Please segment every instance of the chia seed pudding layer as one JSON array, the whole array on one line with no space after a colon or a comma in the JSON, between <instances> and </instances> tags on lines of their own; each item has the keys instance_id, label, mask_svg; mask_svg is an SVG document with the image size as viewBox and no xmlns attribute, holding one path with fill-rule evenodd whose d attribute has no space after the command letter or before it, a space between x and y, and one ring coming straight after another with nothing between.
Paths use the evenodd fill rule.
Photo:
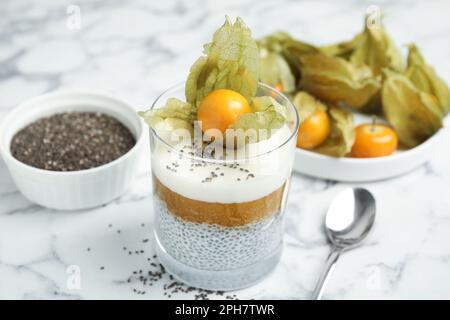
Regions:
<instances>
[{"instance_id":1,"label":"chia seed pudding layer","mask_svg":"<svg viewBox=\"0 0 450 320\"><path fill-rule=\"evenodd\" d=\"M165 202L161 200L156 193L154 199L156 222L156 232L160 242L169 255L183 264L199 269L220 271L241 268L259 262L279 250L282 244L282 215L278 212L260 220L243 225L231 227L205 223L192 222L179 217L169 211Z\"/></svg>"}]
</instances>

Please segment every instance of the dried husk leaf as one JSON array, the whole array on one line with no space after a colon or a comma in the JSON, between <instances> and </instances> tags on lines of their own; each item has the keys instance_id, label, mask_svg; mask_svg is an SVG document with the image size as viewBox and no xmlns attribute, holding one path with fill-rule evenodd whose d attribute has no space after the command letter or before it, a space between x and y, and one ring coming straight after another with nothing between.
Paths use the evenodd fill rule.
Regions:
<instances>
[{"instance_id":1,"label":"dried husk leaf","mask_svg":"<svg viewBox=\"0 0 450 320\"><path fill-rule=\"evenodd\" d=\"M285 54L289 56L289 52L286 51L286 49L290 49L294 50L297 54L301 54L314 53L319 52L318 48L312 45L302 41L295 39L287 33L278 31L270 35L258 40L258 45L267 49L270 51L279 53L285 55Z\"/></svg>"},{"instance_id":2,"label":"dried husk leaf","mask_svg":"<svg viewBox=\"0 0 450 320\"><path fill-rule=\"evenodd\" d=\"M426 140L439 130L442 126L442 119L443 115L435 98L431 95L416 88L412 82L403 74L393 71L385 69L383 72L385 78L382 90L382 98L383 110L386 118L393 127L398 135L401 143L405 146L409 148L415 147Z\"/></svg>"},{"instance_id":3,"label":"dried husk leaf","mask_svg":"<svg viewBox=\"0 0 450 320\"><path fill-rule=\"evenodd\" d=\"M444 115L450 111L450 94L449 89L444 80L437 75L433 67L427 64L419 50L413 43L408 46L409 50L408 59L407 58L408 63L406 75L417 88L418 89L432 95L436 98L440 108Z\"/></svg>"},{"instance_id":4,"label":"dried husk leaf","mask_svg":"<svg viewBox=\"0 0 450 320\"><path fill-rule=\"evenodd\" d=\"M327 111L330 118L331 127L330 134L324 143L312 150L312 151L331 156L338 157L345 157L351 150L355 137L352 113L339 107L332 105L328 106L308 93L303 91L301 91L294 97L293 102L298 111L299 115L300 124L302 123L316 112L319 111Z\"/></svg>"},{"instance_id":5,"label":"dried husk leaf","mask_svg":"<svg viewBox=\"0 0 450 320\"><path fill-rule=\"evenodd\" d=\"M185 130L191 137L193 133L193 125L196 118L196 109L190 104L175 98L169 98L167 101L165 106L161 108L138 112L138 113L150 127L154 129L159 135L162 138L169 143L175 143L179 140L174 138L172 135L173 131L178 129Z\"/></svg>"},{"instance_id":6,"label":"dried husk leaf","mask_svg":"<svg viewBox=\"0 0 450 320\"><path fill-rule=\"evenodd\" d=\"M327 111L327 106L323 103L308 93L304 91L299 91L293 99L293 103L298 111L300 124L302 123L316 112L319 111Z\"/></svg>"},{"instance_id":7,"label":"dried husk leaf","mask_svg":"<svg viewBox=\"0 0 450 320\"><path fill-rule=\"evenodd\" d=\"M312 54L301 56L301 66L302 78L300 84L301 89L307 91L323 101L335 104L342 102L351 107L360 108L367 104L370 99L380 88L380 79L373 76L372 71L366 65L356 66L339 57L333 57L322 53L318 54Z\"/></svg>"},{"instance_id":8,"label":"dried husk leaf","mask_svg":"<svg viewBox=\"0 0 450 320\"><path fill-rule=\"evenodd\" d=\"M331 130L329 136L325 142L313 150L313 151L330 156L337 157L345 157L351 150L355 140L355 133L352 113L339 107L331 105L328 110L331 122Z\"/></svg>"},{"instance_id":9,"label":"dried husk leaf","mask_svg":"<svg viewBox=\"0 0 450 320\"><path fill-rule=\"evenodd\" d=\"M289 66L294 77L296 83L300 80L300 57L305 54L308 54L320 52L318 48L310 44L295 39L291 37L288 33L284 32L276 32L258 41L259 48L264 48L271 52L279 53L285 60Z\"/></svg>"},{"instance_id":10,"label":"dried husk leaf","mask_svg":"<svg viewBox=\"0 0 450 320\"><path fill-rule=\"evenodd\" d=\"M250 129L256 130L257 136L255 141L259 141L270 138L273 130L281 128L285 122L285 107L280 104L274 99L268 96L261 97L255 97L252 101L251 108L253 112L241 115L236 122L231 125L230 128L235 130L242 129L244 132ZM260 134L260 130L264 130L264 135Z\"/></svg>"},{"instance_id":11,"label":"dried husk leaf","mask_svg":"<svg viewBox=\"0 0 450 320\"><path fill-rule=\"evenodd\" d=\"M302 41L291 38L287 39L284 45L284 49L285 55L289 57L289 59L294 66L299 69L301 65L301 57L305 55L312 54L320 53L320 50L316 47L312 45Z\"/></svg>"},{"instance_id":12,"label":"dried husk leaf","mask_svg":"<svg viewBox=\"0 0 450 320\"><path fill-rule=\"evenodd\" d=\"M361 43L364 38L364 34L362 33L358 33L357 35L350 40L330 45L322 46L318 49L324 53L331 56L335 56L343 58L347 60L355 50Z\"/></svg>"},{"instance_id":13,"label":"dried husk leaf","mask_svg":"<svg viewBox=\"0 0 450 320\"><path fill-rule=\"evenodd\" d=\"M269 85L273 87L281 85L284 93L289 93L295 91L295 78L288 64L282 55L278 53L269 51L264 48L260 48L260 81Z\"/></svg>"},{"instance_id":14,"label":"dried husk leaf","mask_svg":"<svg viewBox=\"0 0 450 320\"><path fill-rule=\"evenodd\" d=\"M206 56L201 57L192 65L186 84L186 98L188 102L197 107L206 95L217 89L230 89L238 92L250 101L256 92L259 76L259 55L256 43L251 36L251 32L241 19L238 17L233 25L227 17L223 26L214 33L212 42L204 46L204 52Z\"/></svg>"},{"instance_id":15,"label":"dried husk leaf","mask_svg":"<svg viewBox=\"0 0 450 320\"><path fill-rule=\"evenodd\" d=\"M353 52L350 57L350 61L356 65L365 64L369 66L375 75L380 75L383 68L387 68L399 71L403 70L403 61L401 52L382 25L369 27L365 22L365 27L360 42Z\"/></svg>"},{"instance_id":16,"label":"dried husk leaf","mask_svg":"<svg viewBox=\"0 0 450 320\"><path fill-rule=\"evenodd\" d=\"M169 98L167 101L165 106L161 108L138 112L138 113L150 127L153 127L159 122L166 119L175 119L186 122L192 126L196 118L196 111L194 107L189 103L187 103L176 98Z\"/></svg>"}]
</instances>

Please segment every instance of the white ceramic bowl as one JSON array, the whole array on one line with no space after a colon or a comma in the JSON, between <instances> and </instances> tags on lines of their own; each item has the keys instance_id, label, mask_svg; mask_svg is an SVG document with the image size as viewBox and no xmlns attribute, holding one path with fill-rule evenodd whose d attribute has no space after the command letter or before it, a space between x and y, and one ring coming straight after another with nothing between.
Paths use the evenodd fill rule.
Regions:
<instances>
[{"instance_id":1,"label":"white ceramic bowl","mask_svg":"<svg viewBox=\"0 0 450 320\"><path fill-rule=\"evenodd\" d=\"M124 102L105 94L86 91L61 91L42 95L32 99L16 107L4 118L0 127L0 152L18 189L30 200L46 207L63 210L72 210L83 209L97 206L107 203L121 195L126 191L137 171L144 134L144 128L143 123L131 106ZM10 152L10 144L14 134L30 123L40 118L68 111L83 111L100 112L112 116L128 127L136 139L136 145L123 156L107 164L91 169L67 172L61 172L39 169L25 164L14 158Z\"/></svg>"},{"instance_id":2,"label":"white ceramic bowl","mask_svg":"<svg viewBox=\"0 0 450 320\"><path fill-rule=\"evenodd\" d=\"M298 148L296 150L296 155L294 165L294 171L311 176L326 179L349 182L365 182L386 179L398 176L406 173L420 166L430 159L439 147L439 142L442 137L442 131L440 131L419 146L405 151L398 151L392 155L384 157L363 159L355 158L334 158ZM369 116L355 114L355 121L356 125L362 123L370 123L371 119ZM446 117L445 122L447 128L450 124L450 117Z\"/></svg>"}]
</instances>

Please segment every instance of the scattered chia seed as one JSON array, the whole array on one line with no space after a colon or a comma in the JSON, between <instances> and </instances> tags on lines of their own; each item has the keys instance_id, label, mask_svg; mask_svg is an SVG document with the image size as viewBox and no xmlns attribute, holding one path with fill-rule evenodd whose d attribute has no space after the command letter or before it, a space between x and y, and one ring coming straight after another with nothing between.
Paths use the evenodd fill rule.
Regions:
<instances>
[{"instance_id":1,"label":"scattered chia seed","mask_svg":"<svg viewBox=\"0 0 450 320\"><path fill-rule=\"evenodd\" d=\"M224 291L214 291L194 288L175 280L171 274L168 274L164 267L159 262L155 253L150 256L145 257L145 265L142 265L142 269L131 270L129 276L125 278L124 282L128 283L132 292L137 295L146 295L150 290L162 290L161 294L162 294L167 298L187 298L182 294L193 294L194 300L207 300L213 297L221 296L225 299L237 299L236 295L232 295L224 296ZM125 251L124 254L132 255L133 251L128 251L127 246L122 245L121 248ZM143 254L146 252L142 249L138 248L133 253L139 254ZM142 243L147 243L151 240L148 238L142 239ZM100 270L106 270L105 266L100 266ZM156 284L162 282L162 288ZM88 246L87 251L92 250ZM142 223L139 225L143 226L146 224Z\"/></svg>"},{"instance_id":2,"label":"scattered chia seed","mask_svg":"<svg viewBox=\"0 0 450 320\"><path fill-rule=\"evenodd\" d=\"M134 293L143 295L147 293L146 288L154 286L157 283L161 281L167 281L167 276L171 282L163 284L162 293L165 297L170 298L177 294L190 293L194 293L194 300L208 300L211 295L220 296L224 296L224 291L214 291L194 288L177 281L174 281L174 277L166 272L165 268L161 264L154 260L157 258L154 254L152 258L148 258L150 270L136 270L132 271L132 275L127 279L127 283L134 283L132 289ZM236 295L230 295L223 297L226 299L237 300ZM139 286L139 289L136 287Z\"/></svg>"},{"instance_id":3,"label":"scattered chia seed","mask_svg":"<svg viewBox=\"0 0 450 320\"><path fill-rule=\"evenodd\" d=\"M168 165L166 165L166 169L175 173L177 172L177 170Z\"/></svg>"},{"instance_id":4,"label":"scattered chia seed","mask_svg":"<svg viewBox=\"0 0 450 320\"><path fill-rule=\"evenodd\" d=\"M135 145L136 141L129 129L113 117L104 114L91 112L67 112L40 119L28 125L15 134L12 140L10 149L13 156L18 160L26 164L37 168L54 171L73 171L89 169L106 164L118 158L126 153Z\"/></svg>"}]
</instances>

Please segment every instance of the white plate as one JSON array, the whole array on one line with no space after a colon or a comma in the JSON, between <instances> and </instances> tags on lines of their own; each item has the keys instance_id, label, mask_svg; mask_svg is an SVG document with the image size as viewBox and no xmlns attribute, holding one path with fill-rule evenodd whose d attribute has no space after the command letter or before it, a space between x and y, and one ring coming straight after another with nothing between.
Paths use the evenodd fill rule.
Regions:
<instances>
[{"instance_id":1,"label":"white plate","mask_svg":"<svg viewBox=\"0 0 450 320\"><path fill-rule=\"evenodd\" d=\"M294 171L307 175L325 179L349 182L363 182L379 180L390 178L404 174L416 168L429 160L432 156L439 146L439 142L443 135L442 129L426 141L413 149L402 151L398 151L392 155L386 157L362 159L356 158L336 158L323 155L297 148L294 166ZM355 114L355 124L366 123L371 121L370 116ZM446 117L444 122L447 128L450 124L450 117Z\"/></svg>"}]
</instances>

